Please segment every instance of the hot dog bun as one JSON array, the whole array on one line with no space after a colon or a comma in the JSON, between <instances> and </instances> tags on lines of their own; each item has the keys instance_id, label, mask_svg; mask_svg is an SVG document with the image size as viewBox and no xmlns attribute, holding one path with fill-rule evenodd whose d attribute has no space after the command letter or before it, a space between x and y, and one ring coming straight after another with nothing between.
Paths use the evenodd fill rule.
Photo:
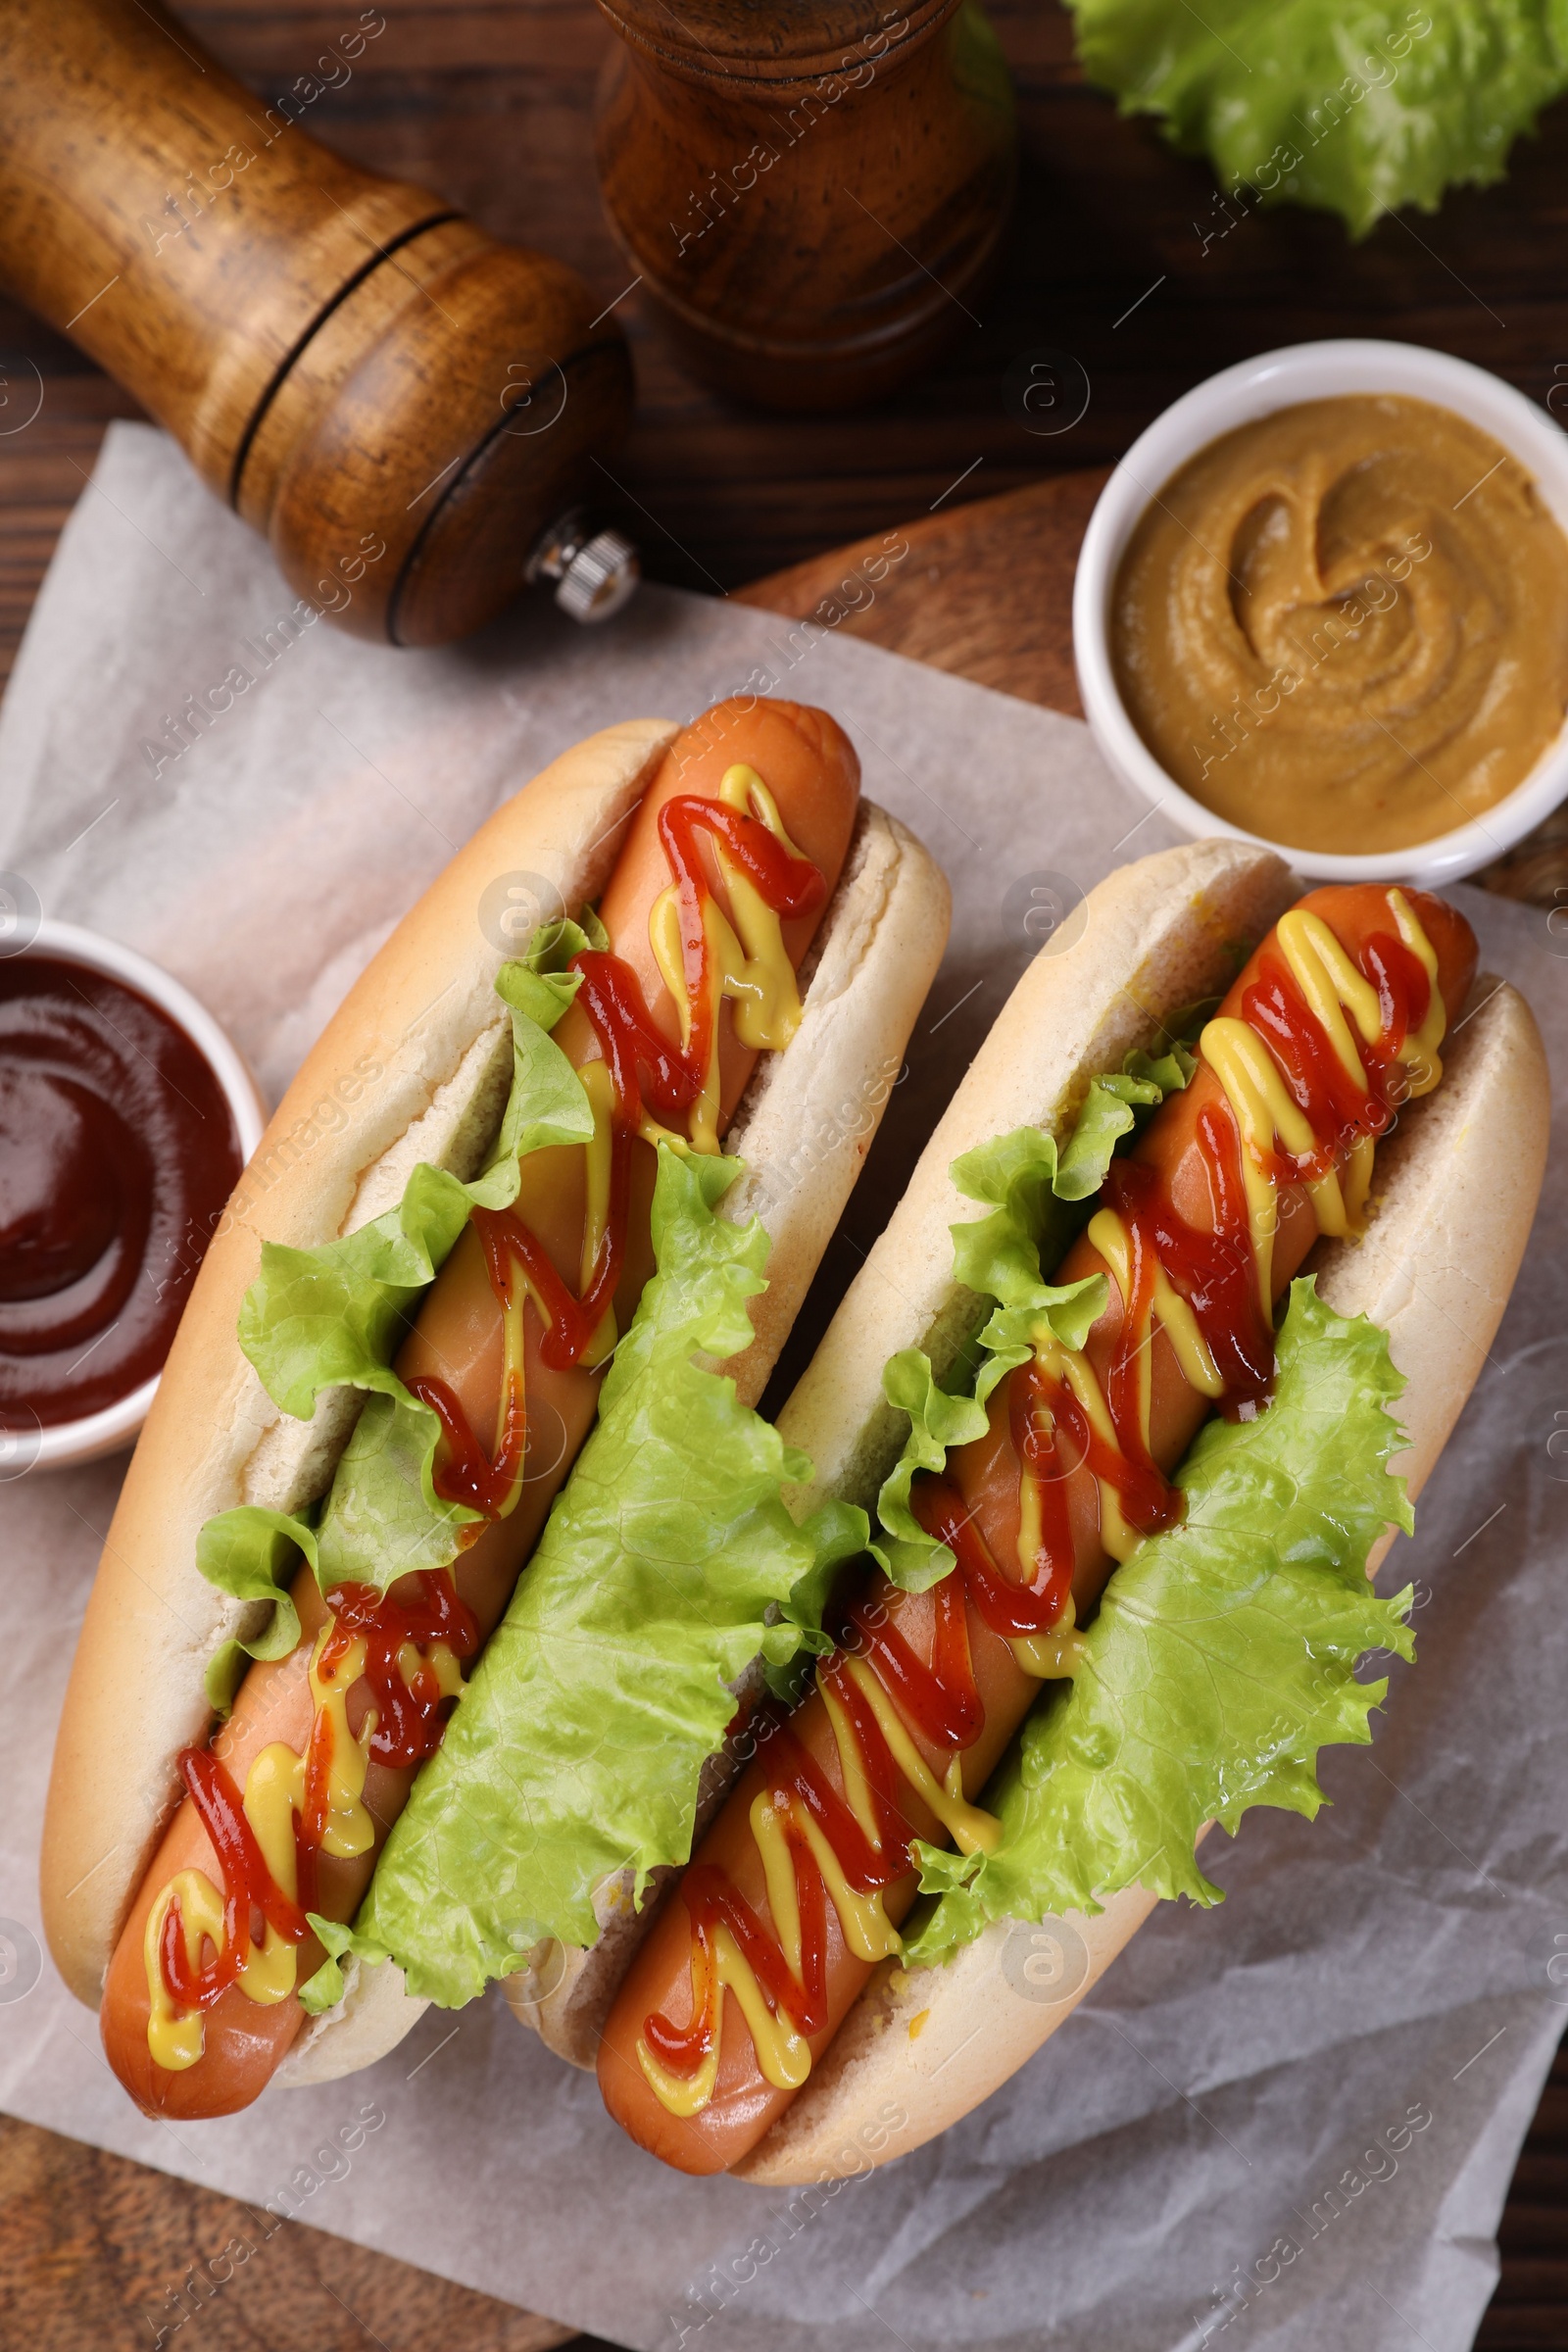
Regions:
<instances>
[{"instance_id":1,"label":"hot dog bun","mask_svg":"<svg viewBox=\"0 0 1568 2352\"><path fill-rule=\"evenodd\" d=\"M877 1386L884 1355L932 1339L967 1328L965 1299L935 1276L951 1259L939 1247L949 1223L978 1213L950 1187L949 1161L1024 1117L1058 1127L1089 1068L1106 1066L1111 1047L1097 1040L1085 1061L1082 1041L1128 996L1155 1017L1201 990L1165 975L1200 966L1215 888L1252 906L1248 927L1255 934L1293 892L1279 863L1234 845L1204 844L1146 860L1111 880L1108 924L1095 892L1088 930L1076 949L1035 964L999 1021L779 1424L812 1454L824 1490L870 1498L900 1444ZM1446 1047L1443 1086L1407 1109L1379 1153L1371 1229L1363 1242L1319 1243L1306 1264L1339 1313L1367 1315L1388 1333L1394 1361L1409 1382L1396 1410L1411 1442L1392 1465L1419 1493L1484 1362L1524 1252L1545 1163L1550 1095L1542 1041L1529 1007L1512 989L1483 975ZM886 1965L871 1981L801 2094L735 2173L766 2186L842 2177L915 2149L966 2115L1029 2059L1085 1995L1155 1906L1153 1897L1136 1886L1110 1898L1101 1914L1036 1927L999 1921L943 1966L904 1971ZM1129 950L1150 934L1166 900L1176 905L1158 969L1132 970ZM1045 1983L1058 1975L1066 1989L1056 2002L1030 1997L1015 1945L1039 1944ZM1386 1553L1392 1534L1373 1549L1369 1574ZM1023 1107L1032 1070L1036 1107Z\"/></svg>"},{"instance_id":2,"label":"hot dog bun","mask_svg":"<svg viewBox=\"0 0 1568 2352\"><path fill-rule=\"evenodd\" d=\"M499 878L519 874L542 899L574 909L604 890L629 820L677 728L649 719L603 730L557 760L480 829L374 957L299 1071L240 1183L200 1273L110 1531L68 1690L45 1820L42 1905L51 1950L77 1997L95 2006L122 1925L180 1789L174 1758L211 1725L203 1674L216 1646L259 1617L211 1588L195 1569L197 1533L210 1516L244 1500L296 1511L324 1493L351 1426L355 1398L328 1395L309 1425L279 1414L237 1347L236 1320L265 1240L310 1248L359 1227L394 1204L420 1158L471 1176L491 1144L510 1077L510 1027L491 986L507 949L480 926L480 899ZM744 1395L759 1395L821 1247L849 1193L947 935L946 882L912 836L880 810L862 804L854 845L808 963L805 1023L794 1047L760 1065L731 1134L753 1168L735 1214L759 1205L774 1242L766 1316L739 1368ZM314 2026L289 2060L289 2080L320 2079L328 2041L350 2066L369 2063L418 2015L390 1967L362 1973L341 2009ZM817 1158L800 1152L801 1139L826 1130L838 1147ZM844 1102L866 1113L849 1130L832 1119Z\"/></svg>"}]
</instances>

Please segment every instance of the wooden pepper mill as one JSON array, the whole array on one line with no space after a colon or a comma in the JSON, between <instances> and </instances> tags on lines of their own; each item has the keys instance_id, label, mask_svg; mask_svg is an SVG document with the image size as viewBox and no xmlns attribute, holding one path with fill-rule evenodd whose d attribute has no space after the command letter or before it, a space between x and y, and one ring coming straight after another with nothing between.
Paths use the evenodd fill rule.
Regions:
<instances>
[{"instance_id":1,"label":"wooden pepper mill","mask_svg":"<svg viewBox=\"0 0 1568 2352\"><path fill-rule=\"evenodd\" d=\"M598 120L599 170L610 221L693 371L723 389L768 406L825 410L877 398L928 363L965 323L1002 236L1015 182L1015 124L1010 81L997 40L972 0L598 0L622 38L601 84Z\"/></svg>"},{"instance_id":2,"label":"wooden pepper mill","mask_svg":"<svg viewBox=\"0 0 1568 2352\"><path fill-rule=\"evenodd\" d=\"M428 190L371 175L320 147L299 124L323 85L302 75L290 97L269 107L219 67L154 0L4 0L0 8L0 283L79 344L174 434L209 486L267 537L288 583L361 637L432 646L465 635L492 616L531 575L558 577L560 600L583 618L612 610L635 581L635 553L612 532L591 536L576 514L594 452L613 449L629 418L633 386L624 339L572 272L543 254L499 243ZM377 13L369 10L336 44L347 60L362 55Z\"/></svg>"}]
</instances>

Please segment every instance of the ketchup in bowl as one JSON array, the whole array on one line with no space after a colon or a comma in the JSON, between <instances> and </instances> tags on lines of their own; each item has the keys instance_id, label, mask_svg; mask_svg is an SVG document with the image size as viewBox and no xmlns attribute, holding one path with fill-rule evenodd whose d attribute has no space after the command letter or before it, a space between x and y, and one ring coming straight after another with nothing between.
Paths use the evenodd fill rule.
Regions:
<instances>
[{"instance_id":1,"label":"ketchup in bowl","mask_svg":"<svg viewBox=\"0 0 1568 2352\"><path fill-rule=\"evenodd\" d=\"M242 1166L241 1145L224 1088L196 1043L145 995L81 963L46 954L27 954L0 962L0 1425L69 1423L117 1403L161 1370L194 1275Z\"/></svg>"}]
</instances>

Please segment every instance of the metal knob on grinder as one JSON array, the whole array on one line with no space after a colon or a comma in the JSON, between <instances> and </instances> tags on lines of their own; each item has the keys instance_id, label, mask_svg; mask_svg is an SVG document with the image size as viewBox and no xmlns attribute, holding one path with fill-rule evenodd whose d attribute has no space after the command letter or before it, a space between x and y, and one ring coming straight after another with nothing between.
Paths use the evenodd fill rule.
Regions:
<instances>
[{"instance_id":1,"label":"metal knob on grinder","mask_svg":"<svg viewBox=\"0 0 1568 2352\"><path fill-rule=\"evenodd\" d=\"M601 618L636 584L635 554L620 540L608 552L578 518L592 455L612 453L628 425L634 385L624 336L574 273L543 253L500 243L431 191L372 174L331 154L300 128L303 99L266 105L211 60L155 0L8 0L0 13L0 284L86 351L178 439L208 486L265 536L289 585L357 636L407 646L448 643L488 621L544 564L539 550L575 531L557 598L580 618Z\"/></svg>"},{"instance_id":2,"label":"metal knob on grinder","mask_svg":"<svg viewBox=\"0 0 1568 2352\"><path fill-rule=\"evenodd\" d=\"M557 583L555 601L569 616L586 625L604 621L620 610L634 593L641 578L637 549L619 533L609 529L594 532L582 510L573 510L547 530L530 557L524 575L529 583L546 578Z\"/></svg>"}]
</instances>

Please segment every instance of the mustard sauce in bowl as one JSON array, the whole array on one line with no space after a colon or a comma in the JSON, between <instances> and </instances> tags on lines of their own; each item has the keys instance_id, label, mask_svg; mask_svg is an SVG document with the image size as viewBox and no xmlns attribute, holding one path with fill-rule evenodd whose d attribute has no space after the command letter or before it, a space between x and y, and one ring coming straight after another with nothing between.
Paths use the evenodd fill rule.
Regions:
<instances>
[{"instance_id":1,"label":"mustard sauce in bowl","mask_svg":"<svg viewBox=\"0 0 1568 2352\"><path fill-rule=\"evenodd\" d=\"M1526 467L1481 428L1444 407L1402 394L1354 394L1298 402L1240 425L1197 452L1149 502L1118 564L1107 613L1110 661L1124 708L1148 750L1179 786L1228 823L1304 853L1350 855L1411 849L1485 815L1520 784L1561 733L1568 705L1568 543Z\"/></svg>"}]
</instances>

